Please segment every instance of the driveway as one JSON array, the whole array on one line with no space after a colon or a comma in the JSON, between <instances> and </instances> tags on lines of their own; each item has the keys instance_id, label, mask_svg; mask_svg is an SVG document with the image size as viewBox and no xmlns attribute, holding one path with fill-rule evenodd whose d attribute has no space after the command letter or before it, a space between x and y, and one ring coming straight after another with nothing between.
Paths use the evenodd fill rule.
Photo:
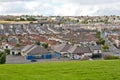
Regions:
<instances>
[{"instance_id":1,"label":"driveway","mask_svg":"<svg viewBox=\"0 0 120 80\"><path fill-rule=\"evenodd\" d=\"M30 63L30 61L26 60L25 57L21 56L19 56L7 55L6 59L6 63L9 64L19 64L23 63L21 64L26 63Z\"/></svg>"}]
</instances>

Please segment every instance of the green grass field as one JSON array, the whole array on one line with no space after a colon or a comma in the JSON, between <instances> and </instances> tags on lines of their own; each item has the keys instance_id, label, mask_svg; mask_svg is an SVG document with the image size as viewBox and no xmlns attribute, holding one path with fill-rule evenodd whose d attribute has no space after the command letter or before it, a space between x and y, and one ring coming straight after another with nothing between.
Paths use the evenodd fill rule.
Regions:
<instances>
[{"instance_id":1,"label":"green grass field","mask_svg":"<svg viewBox=\"0 0 120 80\"><path fill-rule=\"evenodd\" d=\"M79 61L57 62L46 62L30 64L10 64L0 65L0 80L120 80L120 60L114 60L106 61L102 60L104 61Z\"/></svg>"}]
</instances>

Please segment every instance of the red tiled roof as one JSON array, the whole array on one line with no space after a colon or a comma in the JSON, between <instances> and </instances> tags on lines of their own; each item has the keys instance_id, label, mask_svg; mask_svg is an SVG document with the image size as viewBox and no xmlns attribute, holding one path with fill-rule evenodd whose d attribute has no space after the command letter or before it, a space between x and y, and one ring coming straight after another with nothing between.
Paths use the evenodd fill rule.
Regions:
<instances>
[{"instance_id":1,"label":"red tiled roof","mask_svg":"<svg viewBox=\"0 0 120 80\"><path fill-rule=\"evenodd\" d=\"M2 42L2 46L6 45L7 44L13 46L17 45L9 42Z\"/></svg>"},{"instance_id":2,"label":"red tiled roof","mask_svg":"<svg viewBox=\"0 0 120 80\"><path fill-rule=\"evenodd\" d=\"M45 42L51 45L55 45L57 42L53 40L48 40Z\"/></svg>"}]
</instances>

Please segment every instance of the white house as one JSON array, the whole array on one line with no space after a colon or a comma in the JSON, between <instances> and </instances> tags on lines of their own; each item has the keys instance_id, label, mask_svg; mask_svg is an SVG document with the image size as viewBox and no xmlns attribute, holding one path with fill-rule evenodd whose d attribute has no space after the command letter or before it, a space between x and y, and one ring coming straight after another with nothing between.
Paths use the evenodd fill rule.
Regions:
<instances>
[{"instance_id":1,"label":"white house","mask_svg":"<svg viewBox=\"0 0 120 80\"><path fill-rule=\"evenodd\" d=\"M12 49L13 47L13 45L5 42L6 43L3 42L1 47L3 48L1 49Z\"/></svg>"},{"instance_id":2,"label":"white house","mask_svg":"<svg viewBox=\"0 0 120 80\"><path fill-rule=\"evenodd\" d=\"M10 50L10 55L21 55L21 51L22 47L15 47Z\"/></svg>"}]
</instances>

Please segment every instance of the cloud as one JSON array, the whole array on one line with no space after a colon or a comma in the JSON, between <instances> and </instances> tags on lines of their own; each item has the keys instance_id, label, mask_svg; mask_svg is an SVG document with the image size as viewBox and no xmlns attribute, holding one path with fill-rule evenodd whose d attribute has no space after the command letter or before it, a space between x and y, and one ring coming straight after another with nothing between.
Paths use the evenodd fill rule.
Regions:
<instances>
[{"instance_id":1,"label":"cloud","mask_svg":"<svg viewBox=\"0 0 120 80\"><path fill-rule=\"evenodd\" d=\"M43 4L44 1L37 2L37 0L22 1L18 0L19 1L13 0L11 1L13 2L7 2L8 1L6 0L6 2L1 2L0 3L1 4L0 7L0 14L3 15L13 14L14 15L20 15L24 14L33 15L38 15L42 14L49 15L47 14L52 15L49 13L53 13L49 10L52 10L52 6L51 6L47 3L45 3Z\"/></svg>"},{"instance_id":2,"label":"cloud","mask_svg":"<svg viewBox=\"0 0 120 80\"><path fill-rule=\"evenodd\" d=\"M33 0L31 0L0 0L0 2L12 2L23 1L28 1L26 2L31 1Z\"/></svg>"},{"instance_id":3,"label":"cloud","mask_svg":"<svg viewBox=\"0 0 120 80\"><path fill-rule=\"evenodd\" d=\"M67 15L65 16L70 15L74 16L89 15L93 15L91 16L98 15L120 15L120 8L119 10L120 5L120 1L118 0L98 0L100 1L94 0L89 0L91 1L85 0L67 0L63 1L61 0L60 2L64 3L63 4L61 8L60 6L60 10L59 12L55 12L56 14L63 15ZM59 3L59 0L57 0L58 1Z\"/></svg>"},{"instance_id":4,"label":"cloud","mask_svg":"<svg viewBox=\"0 0 120 80\"><path fill-rule=\"evenodd\" d=\"M11 2L13 3L9 2L5 2L1 4L0 7L0 11L1 9L0 13L1 15L12 14L19 14L17 15L22 14L23 14L27 12L28 10L24 7L25 5L25 3L19 2ZM22 5L22 6L21 7L21 5Z\"/></svg>"},{"instance_id":5,"label":"cloud","mask_svg":"<svg viewBox=\"0 0 120 80\"><path fill-rule=\"evenodd\" d=\"M0 0L0 15L14 14L15 15L20 14L18 15L22 14L37 15L48 15L46 16L52 15L56 15L69 16L73 16L90 15L120 15L120 8L119 10L120 5L120 1L118 0Z\"/></svg>"},{"instance_id":6,"label":"cloud","mask_svg":"<svg viewBox=\"0 0 120 80\"><path fill-rule=\"evenodd\" d=\"M66 4L68 5L64 5L59 8L58 8L54 11L56 15L69 16L76 16L87 15L91 15L96 12L97 12L98 8L99 7L93 6L82 6L71 4ZM74 6L74 7L73 8L73 6Z\"/></svg>"},{"instance_id":7,"label":"cloud","mask_svg":"<svg viewBox=\"0 0 120 80\"><path fill-rule=\"evenodd\" d=\"M88 5L94 5L103 4L116 3L120 2L119 0L54 0L52 1L60 2L68 4L70 3L75 4Z\"/></svg>"}]
</instances>

